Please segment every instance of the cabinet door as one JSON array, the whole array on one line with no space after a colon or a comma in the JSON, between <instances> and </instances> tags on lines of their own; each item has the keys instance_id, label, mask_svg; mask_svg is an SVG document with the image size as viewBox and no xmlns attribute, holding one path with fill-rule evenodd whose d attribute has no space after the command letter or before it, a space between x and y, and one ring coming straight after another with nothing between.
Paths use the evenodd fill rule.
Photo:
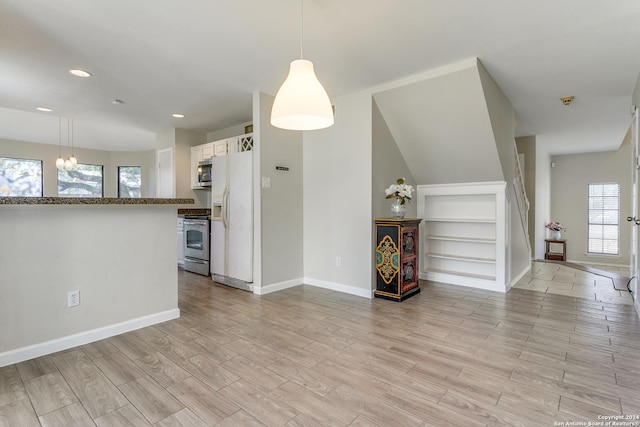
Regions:
<instances>
[{"instance_id":1,"label":"cabinet door","mask_svg":"<svg viewBox=\"0 0 640 427\"><path fill-rule=\"evenodd\" d=\"M198 164L203 158L203 145L198 145L200 146L195 146L191 147L191 188L194 189L200 188L198 184L198 177L197 170Z\"/></svg>"},{"instance_id":2,"label":"cabinet door","mask_svg":"<svg viewBox=\"0 0 640 427\"><path fill-rule=\"evenodd\" d=\"M218 157L221 156L226 156L227 154L227 140L221 140L223 141L218 141L213 143L213 150L214 154L213 155Z\"/></svg>"},{"instance_id":3,"label":"cabinet door","mask_svg":"<svg viewBox=\"0 0 640 427\"><path fill-rule=\"evenodd\" d=\"M202 146L202 159L207 159L212 157L215 155L214 148L214 143L207 143Z\"/></svg>"},{"instance_id":4,"label":"cabinet door","mask_svg":"<svg viewBox=\"0 0 640 427\"><path fill-rule=\"evenodd\" d=\"M376 286L376 290L384 294L390 295L399 296L401 288L400 267L401 269L401 254L398 245L400 240L399 227L394 225L377 225L376 230L376 237L377 241L376 248L376 267L377 273Z\"/></svg>"}]
</instances>

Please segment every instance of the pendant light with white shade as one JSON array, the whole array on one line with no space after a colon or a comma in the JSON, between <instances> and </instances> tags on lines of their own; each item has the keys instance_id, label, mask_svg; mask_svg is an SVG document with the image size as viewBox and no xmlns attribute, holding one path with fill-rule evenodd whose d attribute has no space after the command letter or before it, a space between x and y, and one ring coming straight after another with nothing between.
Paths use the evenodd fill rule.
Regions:
<instances>
[{"instance_id":1,"label":"pendant light with white shade","mask_svg":"<svg viewBox=\"0 0 640 427\"><path fill-rule=\"evenodd\" d=\"M325 128L334 125L333 107L325 89L315 75L313 64L310 60L302 59L304 18L303 7L303 0L301 0L301 30L300 39L301 59L291 62L289 73L275 96L271 114L271 124L279 128L293 130L313 130Z\"/></svg>"}]
</instances>

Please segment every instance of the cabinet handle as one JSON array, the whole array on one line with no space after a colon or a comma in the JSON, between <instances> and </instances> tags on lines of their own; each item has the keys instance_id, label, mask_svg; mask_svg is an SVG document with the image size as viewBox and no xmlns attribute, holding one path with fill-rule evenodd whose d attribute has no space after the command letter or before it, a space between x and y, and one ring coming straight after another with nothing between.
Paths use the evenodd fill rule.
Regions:
<instances>
[{"instance_id":1,"label":"cabinet handle","mask_svg":"<svg viewBox=\"0 0 640 427\"><path fill-rule=\"evenodd\" d=\"M627 217L627 221L636 223L634 224L636 225L640 225L640 219L638 219L635 217L629 217L631 216Z\"/></svg>"}]
</instances>

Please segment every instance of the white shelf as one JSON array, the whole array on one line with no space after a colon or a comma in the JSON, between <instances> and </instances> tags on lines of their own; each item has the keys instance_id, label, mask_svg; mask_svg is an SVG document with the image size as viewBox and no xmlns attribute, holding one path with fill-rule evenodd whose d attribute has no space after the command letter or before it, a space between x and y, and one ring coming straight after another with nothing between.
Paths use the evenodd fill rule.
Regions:
<instances>
[{"instance_id":1,"label":"white shelf","mask_svg":"<svg viewBox=\"0 0 640 427\"><path fill-rule=\"evenodd\" d=\"M430 240L454 241L462 242L475 243L479 243L496 244L496 240L493 238L484 238L470 237L450 236L428 235L427 234L426 238Z\"/></svg>"},{"instance_id":2,"label":"white shelf","mask_svg":"<svg viewBox=\"0 0 640 427\"><path fill-rule=\"evenodd\" d=\"M437 222L460 223L487 223L489 224L497 222L495 219L477 218L425 218L424 222Z\"/></svg>"},{"instance_id":3,"label":"white shelf","mask_svg":"<svg viewBox=\"0 0 640 427\"><path fill-rule=\"evenodd\" d=\"M466 256L452 255L432 253L426 253L425 255L426 257L443 259L450 260L455 260L473 262L481 263L494 264L496 260L491 258L471 257Z\"/></svg>"},{"instance_id":4,"label":"white shelf","mask_svg":"<svg viewBox=\"0 0 640 427\"><path fill-rule=\"evenodd\" d=\"M495 280L495 276L482 275L478 274L468 273L457 271L452 271L439 269L435 269L431 268L425 270L426 273L437 274L442 274L458 276L469 278L484 280L493 281Z\"/></svg>"}]
</instances>

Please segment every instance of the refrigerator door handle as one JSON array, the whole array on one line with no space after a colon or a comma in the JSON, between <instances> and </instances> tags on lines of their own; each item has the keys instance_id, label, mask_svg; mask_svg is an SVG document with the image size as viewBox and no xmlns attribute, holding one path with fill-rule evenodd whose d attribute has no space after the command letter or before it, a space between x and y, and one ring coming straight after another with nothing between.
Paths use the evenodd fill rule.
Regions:
<instances>
[{"instance_id":1,"label":"refrigerator door handle","mask_svg":"<svg viewBox=\"0 0 640 427\"><path fill-rule=\"evenodd\" d=\"M222 219L225 230L226 229L228 228L228 201L229 191L228 186L225 186L222 198Z\"/></svg>"}]
</instances>

